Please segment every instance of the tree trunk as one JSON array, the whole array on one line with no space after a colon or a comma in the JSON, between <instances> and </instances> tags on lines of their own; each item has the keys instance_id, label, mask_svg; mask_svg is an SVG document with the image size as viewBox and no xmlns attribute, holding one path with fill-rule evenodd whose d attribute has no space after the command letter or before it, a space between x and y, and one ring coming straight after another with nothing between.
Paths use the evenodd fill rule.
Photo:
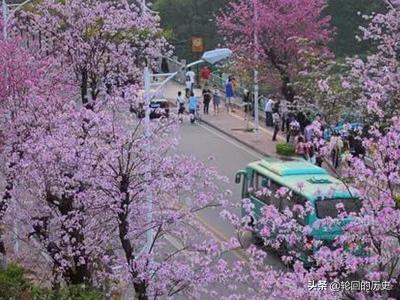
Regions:
<instances>
[{"instance_id":1,"label":"tree trunk","mask_svg":"<svg viewBox=\"0 0 400 300\"><path fill-rule=\"evenodd\" d=\"M291 84L291 80L289 76L285 74L281 74L281 78L282 82L281 91L285 98L289 103L293 103L295 99L295 94L294 90L290 84Z\"/></svg>"},{"instance_id":2,"label":"tree trunk","mask_svg":"<svg viewBox=\"0 0 400 300\"><path fill-rule=\"evenodd\" d=\"M84 244L85 237L81 230L76 228L72 229L63 225L61 227L64 232L64 234L68 235L70 241L75 240L71 245L74 249L80 249L80 255L74 255L72 258L74 262L73 266L65 271L65 276L70 283L75 285L82 284L90 284L91 280L91 274L88 268L88 258L86 254L85 249L82 245ZM63 197L60 200L60 204L59 209L62 215L68 218L76 217L75 215L79 216L79 227L82 228L83 219L79 214L83 211L83 208L77 208L73 206L74 201L73 198L67 198ZM80 257L84 257L85 263L80 264L79 259Z\"/></svg>"},{"instance_id":3,"label":"tree trunk","mask_svg":"<svg viewBox=\"0 0 400 300\"><path fill-rule=\"evenodd\" d=\"M70 245L74 249L80 249L80 255L75 255L71 258L65 256L64 259L72 259L73 263L71 267L66 268L62 275L64 280L68 283L77 285L78 284L91 284L91 273L89 269L88 262L89 257L85 252L83 245L85 238L81 229L67 227L63 224L61 225L62 235L60 245L45 245L46 249L53 258L54 260L54 254L59 253L59 255L63 255L61 250ZM62 196L61 198L48 193L47 196L47 202L58 207L60 214L68 219L75 217L84 210L84 208L74 207L74 198ZM68 240L70 241L74 240L75 242L68 245L62 244L63 236L68 236ZM79 259L81 257L86 261L80 265ZM34 228L37 236L38 233L36 228ZM83 222L82 217L78 222ZM49 241L48 237L45 241Z\"/></svg>"},{"instance_id":4,"label":"tree trunk","mask_svg":"<svg viewBox=\"0 0 400 300\"><path fill-rule=\"evenodd\" d=\"M81 72L81 96L82 104L85 106L87 106L88 102L88 73L86 69L82 69Z\"/></svg>"},{"instance_id":5,"label":"tree trunk","mask_svg":"<svg viewBox=\"0 0 400 300\"><path fill-rule=\"evenodd\" d=\"M288 73L288 67L286 63L279 60L279 59L272 50L265 50L265 52L268 56L270 60L271 63L278 72L280 76L282 82L281 91L285 98L289 103L293 103L295 99L295 92L292 86L291 85L291 79L289 74Z\"/></svg>"},{"instance_id":6,"label":"tree trunk","mask_svg":"<svg viewBox=\"0 0 400 300\"><path fill-rule=\"evenodd\" d=\"M139 282L141 283L134 283L134 286L136 298L138 300L148 300L146 285L147 284L143 281Z\"/></svg>"},{"instance_id":7,"label":"tree trunk","mask_svg":"<svg viewBox=\"0 0 400 300\"><path fill-rule=\"evenodd\" d=\"M122 247L125 254L126 260L131 269L131 274L133 281L134 281L138 278L139 274L131 267L135 259L133 246L127 236L128 236L129 221L128 218L128 209L130 201L129 186L129 179L126 175L122 175L122 179L120 185L120 192L125 193L125 199L121 202L120 207L121 210L118 214L119 232L119 236ZM133 282L136 298L139 300L148 300L147 291L147 282L142 280L137 282Z\"/></svg>"}]
</instances>

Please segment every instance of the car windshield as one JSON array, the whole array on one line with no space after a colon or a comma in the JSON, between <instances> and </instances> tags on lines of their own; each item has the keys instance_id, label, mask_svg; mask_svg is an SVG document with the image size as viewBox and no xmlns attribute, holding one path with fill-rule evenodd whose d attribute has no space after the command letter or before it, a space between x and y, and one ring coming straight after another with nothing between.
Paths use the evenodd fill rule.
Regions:
<instances>
[{"instance_id":1,"label":"car windshield","mask_svg":"<svg viewBox=\"0 0 400 300\"><path fill-rule=\"evenodd\" d=\"M358 214L360 210L361 206L361 201L357 199L351 198L345 199L329 199L319 200L315 202L316 208L316 213L318 218L322 219L328 217L336 218L338 216L338 212L337 205L342 204L345 210L348 214L353 213Z\"/></svg>"},{"instance_id":2,"label":"car windshield","mask_svg":"<svg viewBox=\"0 0 400 300\"><path fill-rule=\"evenodd\" d=\"M154 100L150 103L150 107L155 108L160 108L158 107L165 108L167 106L167 102L162 100Z\"/></svg>"}]
</instances>

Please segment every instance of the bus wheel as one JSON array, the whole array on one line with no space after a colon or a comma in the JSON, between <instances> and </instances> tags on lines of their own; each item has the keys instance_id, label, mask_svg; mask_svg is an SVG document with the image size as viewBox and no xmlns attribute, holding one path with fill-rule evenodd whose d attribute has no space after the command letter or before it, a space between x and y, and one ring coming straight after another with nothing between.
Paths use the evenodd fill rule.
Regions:
<instances>
[{"instance_id":1,"label":"bus wheel","mask_svg":"<svg viewBox=\"0 0 400 300\"><path fill-rule=\"evenodd\" d=\"M263 239L259 236L257 232L253 231L251 232L252 234L252 243L256 245L257 246L263 246L264 244L264 243Z\"/></svg>"},{"instance_id":2,"label":"bus wheel","mask_svg":"<svg viewBox=\"0 0 400 300\"><path fill-rule=\"evenodd\" d=\"M249 248L252 243L253 245L253 241L252 232L247 230L246 230L239 232L239 237L241 246L245 249Z\"/></svg>"}]
</instances>

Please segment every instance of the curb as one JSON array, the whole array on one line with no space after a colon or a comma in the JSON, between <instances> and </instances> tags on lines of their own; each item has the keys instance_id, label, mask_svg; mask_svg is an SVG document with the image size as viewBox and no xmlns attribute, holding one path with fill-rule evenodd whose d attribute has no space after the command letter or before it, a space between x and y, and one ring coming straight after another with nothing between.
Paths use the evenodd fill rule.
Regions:
<instances>
[{"instance_id":1,"label":"curb","mask_svg":"<svg viewBox=\"0 0 400 300\"><path fill-rule=\"evenodd\" d=\"M276 153L272 154L268 154L263 151L261 151L256 147L250 143L246 142L245 142L237 137L232 133L224 130L215 125L210 122L203 119L201 119L201 123L203 123L217 131L227 136L241 144L247 147L257 153L262 155L263 156L268 157L272 157L276 156ZM239 111L243 108L242 107L236 103L232 103L232 108ZM172 99L167 99L170 104L175 107L176 106Z\"/></svg>"},{"instance_id":2,"label":"curb","mask_svg":"<svg viewBox=\"0 0 400 300\"><path fill-rule=\"evenodd\" d=\"M205 124L210 127L218 131L219 132L224 134L234 140L249 148L257 153L267 157L274 157L270 154L268 154L260 150L251 144L243 141L231 133L224 130L223 130L217 126L203 119L202 118L200 122Z\"/></svg>"}]
</instances>

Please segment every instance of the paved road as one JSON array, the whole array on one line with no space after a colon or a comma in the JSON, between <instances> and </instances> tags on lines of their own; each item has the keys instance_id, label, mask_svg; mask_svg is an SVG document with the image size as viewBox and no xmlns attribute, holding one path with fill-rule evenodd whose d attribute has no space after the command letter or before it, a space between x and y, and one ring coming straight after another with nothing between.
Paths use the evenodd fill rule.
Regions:
<instances>
[{"instance_id":1,"label":"paved road","mask_svg":"<svg viewBox=\"0 0 400 300\"><path fill-rule=\"evenodd\" d=\"M237 170L244 168L248 163L262 158L262 155L242 145L225 135L203 124L199 125L194 125L185 122L181 126L181 139L179 151L186 154L191 154L202 161L206 161L208 165L215 167L221 175L227 176L231 181L220 188L232 190L232 195L230 199L233 203L240 203L241 196L240 185L234 184L234 176ZM226 240L235 235L233 227L219 216L219 211L214 209L210 209L200 213L199 218L206 227L220 240ZM278 268L283 268L280 260L274 255L269 255L266 263ZM210 155L215 159L209 160ZM241 259L240 254L235 257ZM239 209L235 213L240 214Z\"/></svg>"}]
</instances>

